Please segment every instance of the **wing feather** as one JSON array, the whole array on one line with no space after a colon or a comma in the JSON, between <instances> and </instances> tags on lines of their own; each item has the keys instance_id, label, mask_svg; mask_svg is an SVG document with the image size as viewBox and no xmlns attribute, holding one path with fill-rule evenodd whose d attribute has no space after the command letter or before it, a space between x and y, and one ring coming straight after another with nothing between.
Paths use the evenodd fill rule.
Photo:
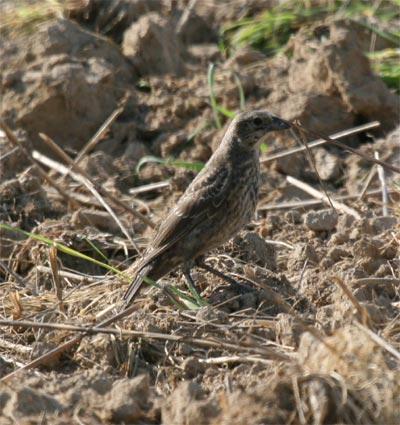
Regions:
<instances>
[{"instance_id":1,"label":"wing feather","mask_svg":"<svg viewBox=\"0 0 400 425\"><path fill-rule=\"evenodd\" d=\"M186 237L189 233L206 219L212 218L218 211L228 192L231 170L228 166L215 168L211 174L209 173L197 176L161 225L143 260L138 265L138 270L149 264L153 259L179 241Z\"/></svg>"}]
</instances>

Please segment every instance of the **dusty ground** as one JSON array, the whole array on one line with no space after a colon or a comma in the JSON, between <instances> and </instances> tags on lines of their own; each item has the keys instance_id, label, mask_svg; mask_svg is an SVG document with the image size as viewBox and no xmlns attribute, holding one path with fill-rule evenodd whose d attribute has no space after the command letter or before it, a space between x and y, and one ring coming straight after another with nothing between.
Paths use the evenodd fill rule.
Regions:
<instances>
[{"instance_id":1,"label":"dusty ground","mask_svg":"<svg viewBox=\"0 0 400 425\"><path fill-rule=\"evenodd\" d=\"M89 326L116 313L128 282L99 266L59 251L42 242L1 227L1 274L0 407L1 423L238 424L400 423L400 219L398 174L386 169L389 198L387 217L382 216L381 185L375 172L364 196L359 196L375 166L369 161L332 146L312 150L316 166L330 197L356 195L345 201L348 211L338 208L336 213L321 203L307 204L310 196L287 180L288 175L321 190L318 177L304 152L271 161L270 155L299 145L292 132L268 137L263 155L260 201L256 219L231 241L209 255L208 263L233 276L242 286L232 287L199 269L192 273L208 306L179 311L158 288L145 289L135 301L135 312L107 328L111 333L97 333L36 368L6 376L77 335L72 330L4 325L6 320ZM271 58L247 47L223 56L216 46L219 24L244 15L239 1L224 9L219 2L200 2L188 17L182 14L185 2L118 2L106 11L92 1L86 9L75 9L65 17L44 23L27 34L9 34L0 40L1 92L1 115L28 153L34 150L63 163L37 134L45 133L74 158L122 101L121 113L96 145L79 163L95 183L157 224L194 176L194 170L148 162L135 172L139 160L147 155L206 162L224 133L214 123L207 84L208 63L217 63L214 90L218 104L235 111L239 108L238 80L243 88L247 109L268 109L289 120L297 119L307 128L327 135L378 119L380 126L342 140L370 157L377 151L382 159L400 168L399 98L373 73L363 52L370 42L371 32L347 20L322 21L299 31L288 43L284 52ZM24 153L3 136L1 140L0 222L46 237L103 262L102 252L110 264L130 274L137 252L121 229L81 182L60 175L60 166L44 167L61 194L38 172ZM140 248L151 238L151 226L105 197ZM186 289L179 269L161 282ZM260 1L244 12L250 16L260 10ZM155 190L145 185L168 182ZM374 42L386 44L378 35Z\"/></svg>"}]
</instances>

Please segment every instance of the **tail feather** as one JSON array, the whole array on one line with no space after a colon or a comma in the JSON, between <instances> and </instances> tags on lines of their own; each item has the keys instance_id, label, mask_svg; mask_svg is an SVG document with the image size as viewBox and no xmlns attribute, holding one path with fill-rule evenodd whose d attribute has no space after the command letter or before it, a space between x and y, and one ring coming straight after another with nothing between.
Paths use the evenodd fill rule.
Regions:
<instances>
[{"instance_id":1,"label":"tail feather","mask_svg":"<svg viewBox=\"0 0 400 425\"><path fill-rule=\"evenodd\" d=\"M125 293L123 298L125 303L125 307L129 305L133 300L135 296L141 287L144 279L147 275L151 269L151 265L149 265L139 270L138 270L133 280Z\"/></svg>"}]
</instances>

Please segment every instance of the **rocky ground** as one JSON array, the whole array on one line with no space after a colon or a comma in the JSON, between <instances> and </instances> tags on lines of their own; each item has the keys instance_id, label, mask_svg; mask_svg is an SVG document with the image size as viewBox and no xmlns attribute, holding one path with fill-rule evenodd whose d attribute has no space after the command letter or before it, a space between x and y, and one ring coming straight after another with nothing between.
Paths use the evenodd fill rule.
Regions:
<instances>
[{"instance_id":1,"label":"rocky ground","mask_svg":"<svg viewBox=\"0 0 400 425\"><path fill-rule=\"evenodd\" d=\"M266 137L262 155L260 199L256 219L231 241L209 255L207 262L242 283L236 288L197 268L193 273L207 306L180 308L169 299L169 289L146 288L135 301L131 315L87 336L36 367L19 370L33 360L81 334L65 325L92 326L117 312L128 281L101 266L72 255L48 241L54 241L131 275L137 253L132 241L142 250L151 237L153 223L159 223L196 174L189 164L207 161L223 135L228 114L217 113L222 126L217 125L211 106L207 76L210 62L215 64L213 92L221 111L238 111L244 99L246 109L268 109L288 120L297 120L307 129L324 136L378 120L380 124L341 140L368 157L376 155L392 166L400 168L399 96L373 72L366 54L373 40L376 50L397 47L370 27L341 17L321 19L298 29L276 56L247 46L225 51L218 48L218 35L222 24L261 12L266 2L208 2L122 1L109 2L69 2L38 24L17 30L7 25L0 40L1 119L11 131L0 138L0 223L1 265L0 412L2 424L130 423L135 424L294 424L353 423L394 424L400 422L400 240L399 175L388 167L384 170L389 202L382 204L382 176L371 161L328 144L303 152L275 157L299 145L300 134L288 131ZM45 134L77 162L127 229L126 233L77 175L66 175L69 166L39 134ZM304 185L329 193L336 210L305 191ZM180 269L160 282L186 290ZM12 230L8 226L41 235L36 239ZM98 130L102 129L90 147L84 148ZM8 13L15 7L6 2L2 9Z\"/></svg>"}]
</instances>

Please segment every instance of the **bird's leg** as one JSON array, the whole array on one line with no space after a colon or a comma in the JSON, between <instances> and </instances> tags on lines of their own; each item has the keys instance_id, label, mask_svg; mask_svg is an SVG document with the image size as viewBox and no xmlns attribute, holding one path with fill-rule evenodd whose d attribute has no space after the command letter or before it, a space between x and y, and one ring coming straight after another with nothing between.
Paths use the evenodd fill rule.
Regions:
<instances>
[{"instance_id":1,"label":"bird's leg","mask_svg":"<svg viewBox=\"0 0 400 425\"><path fill-rule=\"evenodd\" d=\"M201 300L200 294L199 293L192 278L190 273L191 263L190 261L185 261L183 265L183 274L185 278L188 287L191 292L195 297L196 298Z\"/></svg>"},{"instance_id":2,"label":"bird's leg","mask_svg":"<svg viewBox=\"0 0 400 425\"><path fill-rule=\"evenodd\" d=\"M222 279L231 285L234 286L242 288L244 287L248 288L245 285L241 284L231 277L223 273L211 266L206 264L203 256L200 256L202 257L198 257L195 261L195 264L199 267L205 270Z\"/></svg>"}]
</instances>

